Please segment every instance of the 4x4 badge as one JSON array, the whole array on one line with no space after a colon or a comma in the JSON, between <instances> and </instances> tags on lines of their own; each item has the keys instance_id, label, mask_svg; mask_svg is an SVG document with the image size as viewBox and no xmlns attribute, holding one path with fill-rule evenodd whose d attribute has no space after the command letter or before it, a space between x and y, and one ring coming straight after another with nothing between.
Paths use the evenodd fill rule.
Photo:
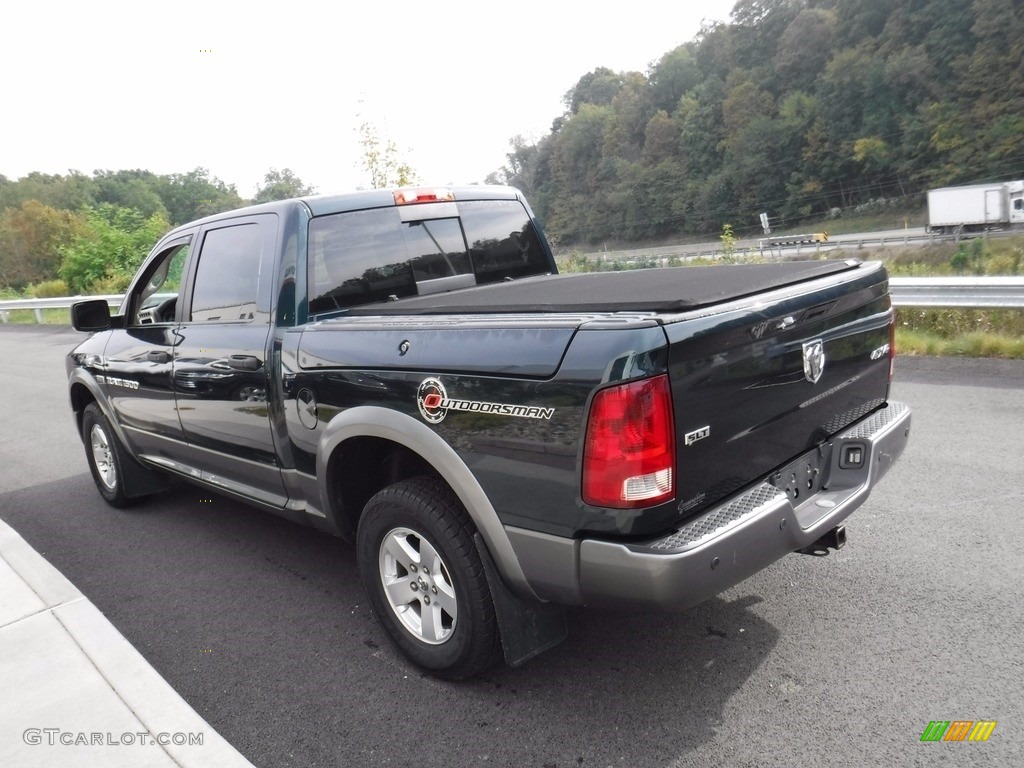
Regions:
<instances>
[{"instance_id":1,"label":"4x4 badge","mask_svg":"<svg viewBox=\"0 0 1024 768\"><path fill-rule=\"evenodd\" d=\"M821 378L826 362L822 339L818 339L803 343L802 347L803 351L803 367L805 379L811 383L817 383Z\"/></svg>"}]
</instances>

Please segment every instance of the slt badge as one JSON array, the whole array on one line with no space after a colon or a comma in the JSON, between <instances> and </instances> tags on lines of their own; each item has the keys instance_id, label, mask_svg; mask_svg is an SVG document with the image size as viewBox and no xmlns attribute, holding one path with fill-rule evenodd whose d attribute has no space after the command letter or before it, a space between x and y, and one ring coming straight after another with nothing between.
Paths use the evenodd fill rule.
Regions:
<instances>
[{"instance_id":1,"label":"slt badge","mask_svg":"<svg viewBox=\"0 0 1024 768\"><path fill-rule=\"evenodd\" d=\"M818 339L803 343L802 347L803 351L803 367L805 379L813 384L818 382L822 376L826 361L822 339Z\"/></svg>"}]
</instances>

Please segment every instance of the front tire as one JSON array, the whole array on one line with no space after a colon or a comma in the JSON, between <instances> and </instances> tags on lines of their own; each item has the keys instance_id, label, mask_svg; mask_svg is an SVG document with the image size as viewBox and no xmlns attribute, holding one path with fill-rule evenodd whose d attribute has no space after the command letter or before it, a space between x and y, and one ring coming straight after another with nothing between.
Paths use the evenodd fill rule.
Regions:
<instances>
[{"instance_id":1,"label":"front tire","mask_svg":"<svg viewBox=\"0 0 1024 768\"><path fill-rule=\"evenodd\" d=\"M416 478L391 485L373 496L365 507L357 530L357 557L364 586L381 625L401 651L415 663L439 677L461 679L480 673L495 662L501 652L497 621L482 562L474 544L472 525L466 512L446 484L434 478Z\"/></svg>"},{"instance_id":2,"label":"front tire","mask_svg":"<svg viewBox=\"0 0 1024 768\"><path fill-rule=\"evenodd\" d=\"M108 420L98 405L94 401L84 408L82 420L82 433L88 464L95 483L100 494L109 505L119 508L124 507L131 503L131 499L125 494L123 469L125 462L124 452Z\"/></svg>"}]
</instances>

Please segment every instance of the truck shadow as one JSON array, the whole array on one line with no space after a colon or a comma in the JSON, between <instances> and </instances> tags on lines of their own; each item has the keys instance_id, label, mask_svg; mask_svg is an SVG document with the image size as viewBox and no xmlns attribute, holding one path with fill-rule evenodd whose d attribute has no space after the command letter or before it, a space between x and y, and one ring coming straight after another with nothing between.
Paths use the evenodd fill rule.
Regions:
<instances>
[{"instance_id":1,"label":"truck shadow","mask_svg":"<svg viewBox=\"0 0 1024 768\"><path fill-rule=\"evenodd\" d=\"M547 745L530 756L528 763L562 765L599 764L666 765L711 740L732 695L747 682L778 641L778 630L751 610L761 598L742 594L736 598L716 597L682 614L633 614L583 609L569 610L569 638L561 645L516 670L501 667L472 684L493 687L497 706L526 708L536 713L532 739Z\"/></svg>"},{"instance_id":2,"label":"truck shadow","mask_svg":"<svg viewBox=\"0 0 1024 768\"><path fill-rule=\"evenodd\" d=\"M99 500L88 474L6 494L0 516L80 588L208 723L257 765L311 765L315 764L518 765L669 764L711 740L733 694L746 684L778 641L779 631L750 608L760 600L739 588L683 614L624 614L585 609L570 609L568 641L517 669L498 666L472 681L451 684L420 673L393 650L368 607L350 544L205 491L183 486L126 510L113 510Z\"/></svg>"}]
</instances>

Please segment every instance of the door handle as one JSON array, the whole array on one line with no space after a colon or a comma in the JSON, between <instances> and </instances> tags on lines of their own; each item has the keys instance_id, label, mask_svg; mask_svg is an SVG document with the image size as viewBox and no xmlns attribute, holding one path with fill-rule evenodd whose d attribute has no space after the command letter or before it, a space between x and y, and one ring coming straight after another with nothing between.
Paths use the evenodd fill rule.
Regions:
<instances>
[{"instance_id":1,"label":"door handle","mask_svg":"<svg viewBox=\"0 0 1024 768\"><path fill-rule=\"evenodd\" d=\"M165 363L170 362L170 354L164 351L149 351L147 354L147 360L152 362L161 363Z\"/></svg>"},{"instance_id":2,"label":"door handle","mask_svg":"<svg viewBox=\"0 0 1024 768\"><path fill-rule=\"evenodd\" d=\"M261 361L253 355L231 355L228 359L228 366L233 369L239 370L252 371L258 370L262 365Z\"/></svg>"}]
</instances>

